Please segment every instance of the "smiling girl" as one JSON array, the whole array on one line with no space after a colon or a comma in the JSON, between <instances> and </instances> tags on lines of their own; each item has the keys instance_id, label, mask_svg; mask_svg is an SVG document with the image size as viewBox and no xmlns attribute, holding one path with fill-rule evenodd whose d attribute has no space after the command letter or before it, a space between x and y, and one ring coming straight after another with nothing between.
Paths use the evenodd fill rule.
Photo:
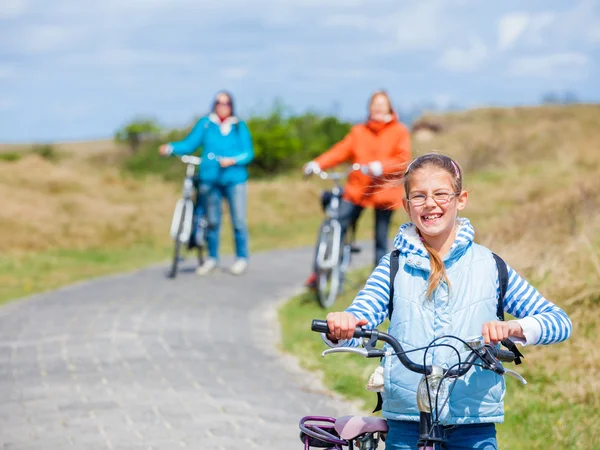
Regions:
<instances>
[{"instance_id":1,"label":"smiling girl","mask_svg":"<svg viewBox=\"0 0 600 450\"><path fill-rule=\"evenodd\" d=\"M500 290L497 266L490 250L473 242L474 230L468 219L457 216L467 206L468 194L463 188L463 177L459 165L447 156L429 153L413 160L404 174L405 197L401 201L412 222L401 225L393 246L399 251L399 269L394 280L393 312L388 330L407 350L423 347L439 336L454 335L463 338L482 334L485 342L495 344L507 338L525 345L551 344L566 340L571 335L572 325L564 311L546 299L508 265L508 286L503 302L503 310L517 318L506 322L497 320L496 313ZM446 410L442 412L441 423L446 427L447 449L453 450L468 448L497 449L495 423L503 422L504 379L490 371L474 369L465 375L452 391ZM389 432L385 447L390 450L414 448L419 438L419 415L415 394L420 376L405 369L393 355L382 360L384 370L383 417L388 419ZM359 342L351 337L356 326L377 327L388 316L390 297L390 253L383 258L353 302L344 312L328 313L327 320L331 334L324 340L331 346L357 346ZM442 348L427 353L427 363L448 367L454 363L452 351ZM416 351L410 355L413 361L423 361L423 351Z\"/></svg>"}]
</instances>

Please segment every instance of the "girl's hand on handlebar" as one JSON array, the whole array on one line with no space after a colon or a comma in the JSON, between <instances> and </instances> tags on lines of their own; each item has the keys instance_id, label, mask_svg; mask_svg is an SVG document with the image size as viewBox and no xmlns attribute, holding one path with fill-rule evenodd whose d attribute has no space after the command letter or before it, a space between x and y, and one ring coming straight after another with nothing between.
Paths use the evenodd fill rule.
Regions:
<instances>
[{"instance_id":1,"label":"girl's hand on handlebar","mask_svg":"<svg viewBox=\"0 0 600 450\"><path fill-rule=\"evenodd\" d=\"M522 338L524 337L522 328L518 322L514 321L491 321L483 324L482 329L482 333L485 344L495 344L509 337L513 336Z\"/></svg>"},{"instance_id":2,"label":"girl's hand on handlebar","mask_svg":"<svg viewBox=\"0 0 600 450\"><path fill-rule=\"evenodd\" d=\"M163 156L168 156L171 152L170 145L168 144L164 144L159 147L159 154Z\"/></svg>"},{"instance_id":3,"label":"girl's hand on handlebar","mask_svg":"<svg viewBox=\"0 0 600 450\"><path fill-rule=\"evenodd\" d=\"M327 334L327 338L332 341L336 342L340 340L346 340L351 339L357 326L362 326L367 325L368 321L365 319L357 319L353 314L345 312L332 312L328 314L326 318L329 329L332 333Z\"/></svg>"}]
</instances>

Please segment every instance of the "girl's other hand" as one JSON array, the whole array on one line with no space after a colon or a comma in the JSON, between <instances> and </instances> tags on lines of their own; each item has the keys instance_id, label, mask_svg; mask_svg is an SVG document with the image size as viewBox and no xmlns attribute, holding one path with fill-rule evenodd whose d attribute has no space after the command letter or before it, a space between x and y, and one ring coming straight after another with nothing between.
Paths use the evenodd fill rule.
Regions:
<instances>
[{"instance_id":1,"label":"girl's other hand","mask_svg":"<svg viewBox=\"0 0 600 450\"><path fill-rule=\"evenodd\" d=\"M221 167L224 168L234 165L236 162L236 160L232 158L220 158L219 161Z\"/></svg>"},{"instance_id":2,"label":"girl's other hand","mask_svg":"<svg viewBox=\"0 0 600 450\"><path fill-rule=\"evenodd\" d=\"M365 319L357 319L353 314L345 312L330 312L326 318L330 332L332 333L327 334L327 338L332 341L336 342L340 340L347 340L352 338L356 327L367 325L368 321Z\"/></svg>"},{"instance_id":3,"label":"girl's other hand","mask_svg":"<svg viewBox=\"0 0 600 450\"><path fill-rule=\"evenodd\" d=\"M514 321L491 321L483 324L482 329L482 333L485 343L488 344L492 343L494 345L507 338L512 336L524 338L522 328L518 322Z\"/></svg>"}]
</instances>

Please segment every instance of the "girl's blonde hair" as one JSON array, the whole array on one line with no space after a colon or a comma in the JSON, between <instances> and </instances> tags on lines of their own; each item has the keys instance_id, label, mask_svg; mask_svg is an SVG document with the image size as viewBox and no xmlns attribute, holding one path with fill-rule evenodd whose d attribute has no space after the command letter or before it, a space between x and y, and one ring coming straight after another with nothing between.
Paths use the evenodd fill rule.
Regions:
<instances>
[{"instance_id":1,"label":"girl's blonde hair","mask_svg":"<svg viewBox=\"0 0 600 450\"><path fill-rule=\"evenodd\" d=\"M411 162L404 173L404 188L406 197L408 197L410 190L410 185L412 176L416 170L426 167L434 167L445 171L452 176L452 182L453 192L462 192L462 172L458 164L448 157L437 153L428 153L418 157ZM431 247L421 236L421 239L430 257L430 262L431 268L428 282L427 299L431 297L438 286L444 281L448 284L449 291L451 287L442 259L438 252Z\"/></svg>"}]
</instances>

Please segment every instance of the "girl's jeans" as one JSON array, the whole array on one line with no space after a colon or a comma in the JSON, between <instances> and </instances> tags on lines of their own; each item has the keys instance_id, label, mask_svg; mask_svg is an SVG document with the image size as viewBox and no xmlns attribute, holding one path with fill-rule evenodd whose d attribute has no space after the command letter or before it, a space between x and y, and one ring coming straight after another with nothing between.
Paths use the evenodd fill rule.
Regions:
<instances>
[{"instance_id":1,"label":"girl's jeans","mask_svg":"<svg viewBox=\"0 0 600 450\"><path fill-rule=\"evenodd\" d=\"M233 185L213 185L201 184L200 191L205 201L207 228L207 242L209 257L218 260L219 258L219 240L222 212L222 202L225 198L228 203L231 219L235 243L236 254L237 258L248 259L248 237L246 216L247 214L247 182Z\"/></svg>"},{"instance_id":2,"label":"girl's jeans","mask_svg":"<svg viewBox=\"0 0 600 450\"><path fill-rule=\"evenodd\" d=\"M469 449L488 450L497 450L496 432L494 423L484 423L486 424L461 425L450 427L446 427L444 431L446 440L444 450L465 450ZM417 449L416 445L419 438L419 423L406 421L388 420L389 431L386 441L386 450L400 450Z\"/></svg>"}]
</instances>

